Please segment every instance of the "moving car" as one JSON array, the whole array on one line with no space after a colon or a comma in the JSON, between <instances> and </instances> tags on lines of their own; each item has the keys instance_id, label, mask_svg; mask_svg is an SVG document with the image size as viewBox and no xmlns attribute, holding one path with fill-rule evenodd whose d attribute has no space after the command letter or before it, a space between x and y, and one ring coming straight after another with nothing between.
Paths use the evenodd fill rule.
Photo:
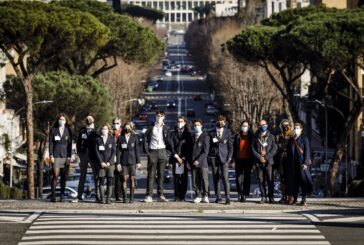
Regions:
<instances>
[{"instance_id":1,"label":"moving car","mask_svg":"<svg viewBox=\"0 0 364 245\"><path fill-rule=\"evenodd\" d=\"M151 110L155 110L158 109L159 106L158 105L156 101L150 101L149 103L151 106Z\"/></svg>"},{"instance_id":2,"label":"moving car","mask_svg":"<svg viewBox=\"0 0 364 245\"><path fill-rule=\"evenodd\" d=\"M165 74L165 76L170 77L172 76L172 72L171 71L167 71Z\"/></svg>"},{"instance_id":3,"label":"moving car","mask_svg":"<svg viewBox=\"0 0 364 245\"><path fill-rule=\"evenodd\" d=\"M193 97L194 102L195 101L201 101L202 99L201 95L199 94L195 95Z\"/></svg>"},{"instance_id":4,"label":"moving car","mask_svg":"<svg viewBox=\"0 0 364 245\"><path fill-rule=\"evenodd\" d=\"M228 179L230 186L230 190L232 191L236 191L237 189L236 183L236 179L235 170L233 169L229 169L228 172Z\"/></svg>"},{"instance_id":5,"label":"moving car","mask_svg":"<svg viewBox=\"0 0 364 245\"><path fill-rule=\"evenodd\" d=\"M73 200L77 199L78 193L77 191L70 187L66 187L65 189L64 198L67 200ZM49 199L51 195L51 188L50 186L48 187L44 187L43 189L42 198L45 199ZM56 189L56 193L55 193L57 198L60 197L61 193L61 187L59 186L58 185Z\"/></svg>"},{"instance_id":6,"label":"moving car","mask_svg":"<svg viewBox=\"0 0 364 245\"><path fill-rule=\"evenodd\" d=\"M209 115L216 115L218 111L217 110L214 106L211 106L209 105L206 110L206 114Z\"/></svg>"},{"instance_id":7,"label":"moving car","mask_svg":"<svg viewBox=\"0 0 364 245\"><path fill-rule=\"evenodd\" d=\"M141 112L138 117L140 120L147 121L148 120L148 116L146 112Z\"/></svg>"},{"instance_id":8,"label":"moving car","mask_svg":"<svg viewBox=\"0 0 364 245\"><path fill-rule=\"evenodd\" d=\"M176 106L176 102L172 100L169 100L167 103L167 108L175 108Z\"/></svg>"}]
</instances>

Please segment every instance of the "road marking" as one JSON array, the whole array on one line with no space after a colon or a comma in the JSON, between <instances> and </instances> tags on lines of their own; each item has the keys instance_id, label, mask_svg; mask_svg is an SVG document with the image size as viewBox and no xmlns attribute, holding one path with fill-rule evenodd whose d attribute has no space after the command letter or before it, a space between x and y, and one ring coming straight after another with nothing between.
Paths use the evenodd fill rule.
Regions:
<instances>
[{"instance_id":1,"label":"road marking","mask_svg":"<svg viewBox=\"0 0 364 245\"><path fill-rule=\"evenodd\" d=\"M31 215L24 221L27 223L31 223L36 219L42 214L42 211L37 211L35 212Z\"/></svg>"},{"instance_id":2,"label":"road marking","mask_svg":"<svg viewBox=\"0 0 364 245\"><path fill-rule=\"evenodd\" d=\"M309 214L305 213L306 214L302 214L310 220L310 221L315 222L320 222L320 219L319 219L315 216L313 214Z\"/></svg>"},{"instance_id":3,"label":"road marking","mask_svg":"<svg viewBox=\"0 0 364 245\"><path fill-rule=\"evenodd\" d=\"M327 219L321 222L353 222L364 221L364 216L359 216L361 217L353 217L339 218Z\"/></svg>"}]
</instances>

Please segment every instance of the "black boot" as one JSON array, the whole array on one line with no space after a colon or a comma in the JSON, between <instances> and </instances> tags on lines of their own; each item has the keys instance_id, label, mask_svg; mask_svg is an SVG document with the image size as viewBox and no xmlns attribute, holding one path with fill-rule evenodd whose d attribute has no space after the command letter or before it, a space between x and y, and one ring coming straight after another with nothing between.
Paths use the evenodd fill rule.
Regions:
<instances>
[{"instance_id":1,"label":"black boot","mask_svg":"<svg viewBox=\"0 0 364 245\"><path fill-rule=\"evenodd\" d=\"M126 186L123 185L122 193L123 197L123 203L127 203L127 190Z\"/></svg>"},{"instance_id":2,"label":"black boot","mask_svg":"<svg viewBox=\"0 0 364 245\"><path fill-rule=\"evenodd\" d=\"M53 191L52 190L50 198L50 202L56 202L55 192Z\"/></svg>"},{"instance_id":3,"label":"black boot","mask_svg":"<svg viewBox=\"0 0 364 245\"><path fill-rule=\"evenodd\" d=\"M99 185L100 199L100 201L99 202L103 204L105 204L105 189L104 185Z\"/></svg>"},{"instance_id":4,"label":"black boot","mask_svg":"<svg viewBox=\"0 0 364 245\"><path fill-rule=\"evenodd\" d=\"M107 195L106 204L111 204L111 200L112 194L113 186L109 185L107 187Z\"/></svg>"},{"instance_id":5,"label":"black boot","mask_svg":"<svg viewBox=\"0 0 364 245\"><path fill-rule=\"evenodd\" d=\"M306 196L302 196L302 199L300 203L301 206L305 206L307 204L306 200Z\"/></svg>"},{"instance_id":6,"label":"black boot","mask_svg":"<svg viewBox=\"0 0 364 245\"><path fill-rule=\"evenodd\" d=\"M130 187L130 198L129 203L134 203L134 195L135 187Z\"/></svg>"}]
</instances>

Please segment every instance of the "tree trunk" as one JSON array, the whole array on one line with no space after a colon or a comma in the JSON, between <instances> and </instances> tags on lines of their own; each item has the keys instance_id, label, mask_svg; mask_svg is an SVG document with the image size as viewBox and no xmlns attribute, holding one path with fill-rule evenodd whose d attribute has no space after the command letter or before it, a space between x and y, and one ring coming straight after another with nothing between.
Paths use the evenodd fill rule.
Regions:
<instances>
[{"instance_id":1,"label":"tree trunk","mask_svg":"<svg viewBox=\"0 0 364 245\"><path fill-rule=\"evenodd\" d=\"M31 82L32 84L33 75L28 75L23 81L22 80L25 93L25 97L26 123L26 130L27 152L27 185L28 183L27 190L27 198L30 199L34 199L34 162L33 139L33 105L32 86Z\"/></svg>"}]
</instances>

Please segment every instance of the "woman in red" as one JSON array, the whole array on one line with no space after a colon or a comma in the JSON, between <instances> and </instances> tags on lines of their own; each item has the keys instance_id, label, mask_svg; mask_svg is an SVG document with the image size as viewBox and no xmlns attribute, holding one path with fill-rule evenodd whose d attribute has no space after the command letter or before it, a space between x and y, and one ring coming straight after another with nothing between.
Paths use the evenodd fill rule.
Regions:
<instances>
[{"instance_id":1,"label":"woman in red","mask_svg":"<svg viewBox=\"0 0 364 245\"><path fill-rule=\"evenodd\" d=\"M246 197L249 196L250 190L250 178L252 166L253 166L252 161L252 149L251 144L253 140L253 133L248 122L243 120L240 125L240 129L239 133L235 135L234 142L233 162L233 166L235 169L236 181L237 191L239 195L239 201L242 202L246 201Z\"/></svg>"}]
</instances>

